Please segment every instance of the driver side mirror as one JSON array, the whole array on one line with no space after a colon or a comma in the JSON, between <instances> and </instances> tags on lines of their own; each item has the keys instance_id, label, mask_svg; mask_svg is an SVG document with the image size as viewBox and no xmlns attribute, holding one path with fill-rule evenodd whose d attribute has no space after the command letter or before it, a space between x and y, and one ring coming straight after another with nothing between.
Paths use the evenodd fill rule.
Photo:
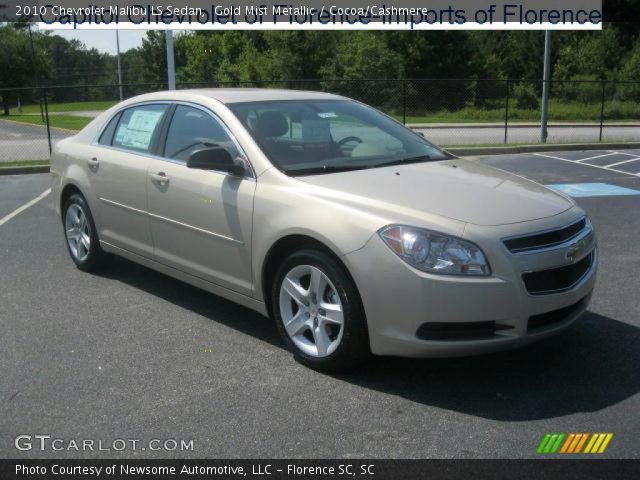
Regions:
<instances>
[{"instance_id":1,"label":"driver side mirror","mask_svg":"<svg viewBox=\"0 0 640 480\"><path fill-rule=\"evenodd\" d=\"M187 168L206 170L210 170L226 172L234 176L243 176L245 172L245 166L240 162L234 160L229 151L221 147L211 147L194 151L189 157L186 163Z\"/></svg>"}]
</instances>

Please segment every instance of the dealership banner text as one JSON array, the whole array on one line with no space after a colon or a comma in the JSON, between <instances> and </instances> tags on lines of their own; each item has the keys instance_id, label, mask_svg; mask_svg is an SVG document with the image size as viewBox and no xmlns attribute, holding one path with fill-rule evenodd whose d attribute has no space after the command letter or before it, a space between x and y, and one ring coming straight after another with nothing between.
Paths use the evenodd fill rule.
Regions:
<instances>
[{"instance_id":1,"label":"dealership banner text","mask_svg":"<svg viewBox=\"0 0 640 480\"><path fill-rule=\"evenodd\" d=\"M310 0L296 3L231 1L208 2L197 0L162 3L111 2L74 0L22 1L0 6L0 19L7 21L36 21L42 29L204 29L213 30L235 29L316 30L331 29L370 30L468 30L525 29L600 30L603 22L602 2L598 0L568 0L560 4L553 0L529 0L525 1L503 0L435 0L424 2L413 0L397 0L368 3L361 0L351 0L336 5Z\"/></svg>"}]
</instances>

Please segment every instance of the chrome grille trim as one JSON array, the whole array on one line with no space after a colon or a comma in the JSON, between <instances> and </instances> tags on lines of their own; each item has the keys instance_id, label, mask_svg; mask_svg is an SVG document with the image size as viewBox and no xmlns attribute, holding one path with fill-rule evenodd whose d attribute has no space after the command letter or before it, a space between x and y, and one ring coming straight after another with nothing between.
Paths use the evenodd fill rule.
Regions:
<instances>
[{"instance_id":1,"label":"chrome grille trim","mask_svg":"<svg viewBox=\"0 0 640 480\"><path fill-rule=\"evenodd\" d=\"M502 241L511 254L518 255L533 254L553 250L565 248L576 241L586 237L593 232L593 228L588 218L585 216L566 226L543 231L503 238ZM516 247L518 241L530 239L534 242L536 237L540 237L540 243L535 243L529 246ZM568 236L552 242L553 235L562 236L562 231L568 231L572 233ZM573 233L570 231L581 225L583 227ZM544 236L548 236L550 238L545 242Z\"/></svg>"}]
</instances>

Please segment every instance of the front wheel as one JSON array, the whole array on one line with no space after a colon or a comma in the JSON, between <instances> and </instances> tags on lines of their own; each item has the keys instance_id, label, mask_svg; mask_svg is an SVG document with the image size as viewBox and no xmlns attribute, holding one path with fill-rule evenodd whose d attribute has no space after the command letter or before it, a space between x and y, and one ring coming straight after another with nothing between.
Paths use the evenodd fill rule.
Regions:
<instances>
[{"instance_id":1,"label":"front wheel","mask_svg":"<svg viewBox=\"0 0 640 480\"><path fill-rule=\"evenodd\" d=\"M278 330L287 345L301 362L308 366L319 369L336 371L350 368L364 361L370 354L369 342L366 321L360 298L355 285L342 266L330 256L317 250L304 250L292 254L286 258L277 272L272 293L272 303Z\"/></svg>"},{"instance_id":2,"label":"front wheel","mask_svg":"<svg viewBox=\"0 0 640 480\"><path fill-rule=\"evenodd\" d=\"M86 271L94 271L99 267L105 255L100 246L95 225L90 210L86 201L80 194L72 194L63 207L63 227L64 227L67 249L72 259L79 269Z\"/></svg>"}]
</instances>

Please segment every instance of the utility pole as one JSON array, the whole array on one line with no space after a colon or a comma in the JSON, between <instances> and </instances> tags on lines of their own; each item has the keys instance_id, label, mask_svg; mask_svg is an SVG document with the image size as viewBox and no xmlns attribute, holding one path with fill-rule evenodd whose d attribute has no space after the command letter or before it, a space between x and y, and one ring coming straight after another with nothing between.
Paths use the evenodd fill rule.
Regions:
<instances>
[{"instance_id":1,"label":"utility pole","mask_svg":"<svg viewBox=\"0 0 640 480\"><path fill-rule=\"evenodd\" d=\"M548 135L547 125L548 121L548 106L550 86L551 64L551 31L546 29L545 34L544 59L543 76L542 104L541 109L541 142L546 143Z\"/></svg>"},{"instance_id":2,"label":"utility pole","mask_svg":"<svg viewBox=\"0 0 640 480\"><path fill-rule=\"evenodd\" d=\"M121 62L120 48L119 39L119 32L116 28L115 32L116 34L117 60L117 71L118 75L119 93L120 101L124 100L123 99L123 92Z\"/></svg>"},{"instance_id":3,"label":"utility pole","mask_svg":"<svg viewBox=\"0 0 640 480\"><path fill-rule=\"evenodd\" d=\"M169 90L176 90L175 77L175 65L174 56L173 35L172 30L166 30L166 39L167 61L168 87Z\"/></svg>"}]
</instances>

